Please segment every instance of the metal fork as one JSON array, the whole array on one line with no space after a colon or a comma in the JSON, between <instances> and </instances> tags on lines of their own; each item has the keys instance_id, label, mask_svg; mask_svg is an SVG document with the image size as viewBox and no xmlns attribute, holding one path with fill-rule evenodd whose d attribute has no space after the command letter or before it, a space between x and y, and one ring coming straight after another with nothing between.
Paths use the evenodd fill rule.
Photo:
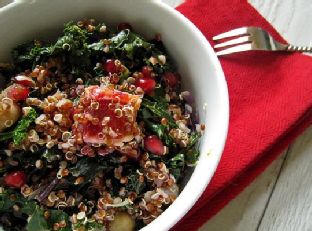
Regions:
<instances>
[{"instance_id":1,"label":"metal fork","mask_svg":"<svg viewBox=\"0 0 312 231\"><path fill-rule=\"evenodd\" d=\"M218 35L213 37L216 44L214 47L218 56L221 56L229 54L234 53L253 50L280 51L293 52L297 51L300 52L312 52L312 47L304 46L295 46L288 44L283 44L275 40L268 32L261 28L257 27L243 27L234 29L224 33Z\"/></svg>"}]
</instances>

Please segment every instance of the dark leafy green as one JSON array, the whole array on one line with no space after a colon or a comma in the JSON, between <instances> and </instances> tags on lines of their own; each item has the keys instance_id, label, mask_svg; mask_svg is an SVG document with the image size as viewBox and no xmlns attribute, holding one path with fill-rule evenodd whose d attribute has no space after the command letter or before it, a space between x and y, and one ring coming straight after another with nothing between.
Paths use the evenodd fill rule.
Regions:
<instances>
[{"instance_id":1,"label":"dark leafy green","mask_svg":"<svg viewBox=\"0 0 312 231\"><path fill-rule=\"evenodd\" d=\"M17 204L18 205L19 205L21 209L21 213L29 215L33 214L33 213L35 210L37 205L35 201L26 199L12 190L7 190L1 193L0 194L0 213L8 212L8 211L12 210L13 205Z\"/></svg>"},{"instance_id":2,"label":"dark leafy green","mask_svg":"<svg viewBox=\"0 0 312 231\"><path fill-rule=\"evenodd\" d=\"M59 154L58 156L59 150L51 149L45 149L42 154L42 158L43 156L48 162L52 162L58 160L59 160Z\"/></svg>"},{"instance_id":3,"label":"dark leafy green","mask_svg":"<svg viewBox=\"0 0 312 231\"><path fill-rule=\"evenodd\" d=\"M195 132L191 133L191 134L189 138L189 141L188 148L192 148L193 146L197 144L201 136L202 135L198 132Z\"/></svg>"},{"instance_id":4,"label":"dark leafy green","mask_svg":"<svg viewBox=\"0 0 312 231\"><path fill-rule=\"evenodd\" d=\"M55 223L64 222L66 223L66 227L61 228L57 230L64 231L68 231L72 230L71 228L71 224L69 220L69 216L64 212L60 210L48 210L49 214L50 214L48 219L47 220L44 216L44 210L38 207L37 207L33 214L31 215L28 223L26 227L26 230L31 231L35 230L42 231L47 231L55 229L53 227Z\"/></svg>"},{"instance_id":5,"label":"dark leafy green","mask_svg":"<svg viewBox=\"0 0 312 231\"><path fill-rule=\"evenodd\" d=\"M87 220L84 224L84 221L78 221L75 225L74 223L74 228L77 230L85 230L90 231L88 230L97 231L101 231L106 230L103 224L100 224L92 220Z\"/></svg>"},{"instance_id":6,"label":"dark leafy green","mask_svg":"<svg viewBox=\"0 0 312 231\"><path fill-rule=\"evenodd\" d=\"M168 161L168 169L169 167L171 174L176 178L174 179L179 180L183 172L185 164L185 158L184 154L180 153L176 155Z\"/></svg>"},{"instance_id":7,"label":"dark leafy green","mask_svg":"<svg viewBox=\"0 0 312 231\"><path fill-rule=\"evenodd\" d=\"M34 213L30 216L30 218L26 227L26 230L31 231L35 230L42 231L48 231L50 230L46 219L44 217L44 211L45 210L37 208Z\"/></svg>"},{"instance_id":8,"label":"dark leafy green","mask_svg":"<svg viewBox=\"0 0 312 231\"><path fill-rule=\"evenodd\" d=\"M146 126L152 133L156 134L159 138L165 142L166 146L170 148L171 147L176 147L176 145L173 139L169 134L168 131L168 127L165 126L165 125L153 123L146 119L144 121Z\"/></svg>"},{"instance_id":9,"label":"dark leafy green","mask_svg":"<svg viewBox=\"0 0 312 231\"><path fill-rule=\"evenodd\" d=\"M122 51L129 59L133 60L138 49L143 48L144 50L149 49L153 46L149 43L145 41L142 37L137 34L134 33L127 29L120 32L115 36L111 38L111 42L110 47L111 52Z\"/></svg>"},{"instance_id":10,"label":"dark leafy green","mask_svg":"<svg viewBox=\"0 0 312 231\"><path fill-rule=\"evenodd\" d=\"M58 230L65 231L71 231L71 225L70 223L68 214L60 210L49 210L50 214L49 223L50 224L50 228L53 228L53 224L55 223L64 222L65 220L66 224L66 227L64 227Z\"/></svg>"},{"instance_id":11,"label":"dark leafy green","mask_svg":"<svg viewBox=\"0 0 312 231\"><path fill-rule=\"evenodd\" d=\"M145 108L147 109L153 114L157 117L161 118L165 118L167 119L170 126L176 128L174 127L178 127L177 126L172 117L169 113L167 109L168 108L165 108L163 104L160 104L156 102L152 102L152 101L145 98L142 99L142 103L141 105L142 109L141 110Z\"/></svg>"},{"instance_id":12,"label":"dark leafy green","mask_svg":"<svg viewBox=\"0 0 312 231\"><path fill-rule=\"evenodd\" d=\"M191 149L186 152L185 157L186 162L188 165L192 165L196 164L196 163L198 160L200 153L198 149L199 148L193 148L195 149Z\"/></svg>"},{"instance_id":13,"label":"dark leafy green","mask_svg":"<svg viewBox=\"0 0 312 231\"><path fill-rule=\"evenodd\" d=\"M135 191L139 196L142 193L146 186L146 184L145 182L141 182L139 179L139 175L136 173L129 175L128 178L128 184L126 185L126 189L129 191Z\"/></svg>"}]
</instances>

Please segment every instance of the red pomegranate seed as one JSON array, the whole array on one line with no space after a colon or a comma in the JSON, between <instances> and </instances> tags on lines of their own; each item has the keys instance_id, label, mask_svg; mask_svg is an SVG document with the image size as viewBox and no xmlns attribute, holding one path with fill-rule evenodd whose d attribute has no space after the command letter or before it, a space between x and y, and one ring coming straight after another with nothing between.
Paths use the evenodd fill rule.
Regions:
<instances>
[{"instance_id":1,"label":"red pomegranate seed","mask_svg":"<svg viewBox=\"0 0 312 231\"><path fill-rule=\"evenodd\" d=\"M178 83L180 80L180 75L177 73L170 72L166 72L163 76L163 78L166 84L170 87L176 87Z\"/></svg>"},{"instance_id":2,"label":"red pomegranate seed","mask_svg":"<svg viewBox=\"0 0 312 231\"><path fill-rule=\"evenodd\" d=\"M163 144L161 140L155 135L153 135L146 137L144 140L144 148L148 151L149 151L154 154L159 155L164 155L164 153L165 149Z\"/></svg>"},{"instance_id":3,"label":"red pomegranate seed","mask_svg":"<svg viewBox=\"0 0 312 231\"><path fill-rule=\"evenodd\" d=\"M129 29L131 32L133 30L132 26L128 23L126 22L122 22L124 23L120 23L117 27L117 30L120 31L127 29Z\"/></svg>"},{"instance_id":4,"label":"red pomegranate seed","mask_svg":"<svg viewBox=\"0 0 312 231\"><path fill-rule=\"evenodd\" d=\"M14 171L4 176L4 181L5 185L10 187L17 188L21 188L26 182L26 174L22 171Z\"/></svg>"},{"instance_id":5,"label":"red pomegranate seed","mask_svg":"<svg viewBox=\"0 0 312 231\"><path fill-rule=\"evenodd\" d=\"M29 77L23 76L24 75L21 75L17 76L14 78L15 82L22 85L26 87L31 87L35 86L35 82Z\"/></svg>"},{"instance_id":6,"label":"red pomegranate seed","mask_svg":"<svg viewBox=\"0 0 312 231\"><path fill-rule=\"evenodd\" d=\"M115 64L115 60L113 59L108 59L104 65L105 70L109 73L116 73L118 72L117 68Z\"/></svg>"},{"instance_id":7,"label":"red pomegranate seed","mask_svg":"<svg viewBox=\"0 0 312 231\"><path fill-rule=\"evenodd\" d=\"M30 92L29 89L19 84L14 84L16 85L12 85L12 86L9 90L7 94L10 99L18 101L22 100L26 100Z\"/></svg>"},{"instance_id":8,"label":"red pomegranate seed","mask_svg":"<svg viewBox=\"0 0 312 231\"><path fill-rule=\"evenodd\" d=\"M151 78L152 76L151 77L152 72L152 68L148 66L144 66L142 69L142 73L145 78Z\"/></svg>"},{"instance_id":9,"label":"red pomegranate seed","mask_svg":"<svg viewBox=\"0 0 312 231\"><path fill-rule=\"evenodd\" d=\"M148 94L152 92L155 88L156 84L155 80L150 78L140 78L136 80L135 85L137 87L138 87L142 88L145 93Z\"/></svg>"}]
</instances>

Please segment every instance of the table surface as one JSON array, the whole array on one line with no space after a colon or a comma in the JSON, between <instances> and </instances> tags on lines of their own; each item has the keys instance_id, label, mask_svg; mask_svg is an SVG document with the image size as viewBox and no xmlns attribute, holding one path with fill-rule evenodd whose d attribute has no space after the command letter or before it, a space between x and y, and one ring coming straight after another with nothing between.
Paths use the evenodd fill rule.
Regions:
<instances>
[{"instance_id":1,"label":"table surface","mask_svg":"<svg viewBox=\"0 0 312 231\"><path fill-rule=\"evenodd\" d=\"M199 231L287 231L300 230L298 231L312 230L312 179L311 175L312 163L312 126L307 131L298 138L294 143L290 145L278 159L248 187L236 198L231 202L214 217L201 227ZM291 44L302 45L312 45L312 30L311 26L312 10L312 0L248 0ZM176 6L184 0L162 0L172 6Z\"/></svg>"}]
</instances>

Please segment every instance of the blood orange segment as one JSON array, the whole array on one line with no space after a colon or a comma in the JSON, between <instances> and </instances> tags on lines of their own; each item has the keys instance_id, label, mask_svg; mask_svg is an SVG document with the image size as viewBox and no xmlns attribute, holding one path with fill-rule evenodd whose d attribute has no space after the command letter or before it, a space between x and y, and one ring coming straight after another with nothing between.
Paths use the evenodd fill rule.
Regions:
<instances>
[{"instance_id":1,"label":"blood orange segment","mask_svg":"<svg viewBox=\"0 0 312 231\"><path fill-rule=\"evenodd\" d=\"M109 146L120 146L123 142L127 142L133 139L139 132L136 120L137 110L139 109L141 101L140 96L134 95L124 92L119 91L109 87L89 86L91 87L86 88L84 94L81 96L79 106L83 108L83 112L79 114L80 122L80 126L77 126L82 135L84 142L94 144L105 144Z\"/></svg>"}]
</instances>

